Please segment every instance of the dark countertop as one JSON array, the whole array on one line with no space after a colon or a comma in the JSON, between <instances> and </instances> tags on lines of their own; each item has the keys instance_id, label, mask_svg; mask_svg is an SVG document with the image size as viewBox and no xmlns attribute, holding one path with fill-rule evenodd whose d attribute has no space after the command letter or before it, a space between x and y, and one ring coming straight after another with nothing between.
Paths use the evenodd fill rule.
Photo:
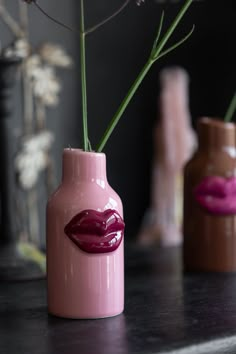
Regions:
<instances>
[{"instance_id":1,"label":"dark countertop","mask_svg":"<svg viewBox=\"0 0 236 354\"><path fill-rule=\"evenodd\" d=\"M45 280L14 283L0 283L0 354L139 354L170 353L174 354L209 353L219 354L228 353L236 354L236 274L182 274L181 253L180 248L165 249L139 250L133 246L126 249L126 305L124 314L112 318L97 320L66 320L47 315L46 294L46 284Z\"/></svg>"}]
</instances>

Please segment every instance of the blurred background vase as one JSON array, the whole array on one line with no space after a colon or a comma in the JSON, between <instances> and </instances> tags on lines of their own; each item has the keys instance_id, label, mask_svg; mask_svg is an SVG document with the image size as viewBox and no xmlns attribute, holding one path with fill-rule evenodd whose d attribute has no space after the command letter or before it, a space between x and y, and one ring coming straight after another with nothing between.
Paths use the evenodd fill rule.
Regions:
<instances>
[{"instance_id":1,"label":"blurred background vase","mask_svg":"<svg viewBox=\"0 0 236 354\"><path fill-rule=\"evenodd\" d=\"M178 65L173 67L167 67L160 72L160 94L158 98L159 116L155 124L153 131L153 141L154 153L152 166L151 199L150 207L147 211L145 215L139 236L139 242L144 245L160 244L161 246L168 247L177 246L181 244L183 238L182 234L183 170L184 165L191 155L196 147L196 137L191 124L191 117L189 109L189 76L186 70Z\"/></svg>"},{"instance_id":2,"label":"blurred background vase","mask_svg":"<svg viewBox=\"0 0 236 354\"><path fill-rule=\"evenodd\" d=\"M16 151L16 147L15 138L13 133L14 127L12 120L13 97L14 89L16 82L18 69L20 64L20 59L12 58L0 57L0 160L1 164L0 185L0 280L14 280L31 279L37 277L41 277L44 273L37 262L27 259L27 256L22 253L19 241L19 222L17 208L17 188L14 162Z\"/></svg>"},{"instance_id":3,"label":"blurred background vase","mask_svg":"<svg viewBox=\"0 0 236 354\"><path fill-rule=\"evenodd\" d=\"M204 117L198 121L198 129L199 148L192 158L185 167L184 174L184 266L186 271L217 271L221 272L232 271L236 271L236 179L235 175L236 169L236 148L235 144L236 136L236 126L232 123L226 123L219 119L208 118Z\"/></svg>"}]
</instances>

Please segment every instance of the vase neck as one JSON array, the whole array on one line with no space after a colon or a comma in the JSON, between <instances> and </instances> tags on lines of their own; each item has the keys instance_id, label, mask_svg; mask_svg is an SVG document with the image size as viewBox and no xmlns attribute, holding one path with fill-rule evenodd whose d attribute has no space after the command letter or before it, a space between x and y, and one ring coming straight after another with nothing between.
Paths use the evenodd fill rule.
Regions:
<instances>
[{"instance_id":1,"label":"vase neck","mask_svg":"<svg viewBox=\"0 0 236 354\"><path fill-rule=\"evenodd\" d=\"M89 152L85 152L79 149L65 149L63 153L63 182L68 182L87 181L99 183L101 181L107 182L106 171L106 158L105 154L101 153Z\"/></svg>"},{"instance_id":2,"label":"vase neck","mask_svg":"<svg viewBox=\"0 0 236 354\"><path fill-rule=\"evenodd\" d=\"M214 150L218 150L226 147L230 147L235 148L236 136L236 128L235 124L231 123L227 123L221 120L204 117L198 121L198 129L199 149L205 151Z\"/></svg>"}]
</instances>

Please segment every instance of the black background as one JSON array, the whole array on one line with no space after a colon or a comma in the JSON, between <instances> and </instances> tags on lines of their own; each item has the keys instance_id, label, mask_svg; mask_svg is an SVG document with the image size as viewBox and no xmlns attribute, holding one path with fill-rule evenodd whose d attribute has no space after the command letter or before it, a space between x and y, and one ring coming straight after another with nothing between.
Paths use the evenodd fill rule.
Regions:
<instances>
[{"instance_id":1,"label":"black background","mask_svg":"<svg viewBox=\"0 0 236 354\"><path fill-rule=\"evenodd\" d=\"M179 39L189 31L194 23L196 27L191 39L180 48L155 64L129 106L104 150L107 156L107 171L110 184L120 195L123 201L127 230L125 235L129 238L135 236L149 202L151 162L152 158L152 128L157 116L158 79L160 70L165 66L182 65L190 74L190 108L194 124L198 117L205 115L214 116L223 116L235 89L236 76L235 69L236 60L235 47L236 23L236 4L234 0L201 0L193 3L170 42ZM88 111L89 115L89 132L93 148L97 144L105 128L127 91L148 57L158 25L162 9L165 9L165 17L164 30L176 14L183 1L174 1L146 0L144 5L138 7L133 0L123 13L87 38ZM48 111L48 128L55 132L56 141L53 151L56 161L56 178L59 184L61 172L61 155L63 148L68 146L77 147L82 146L82 133L79 48L79 38L75 35L51 22L30 5L30 31L31 39L35 46L44 41L56 42L64 46L74 59L73 69L60 71L60 77L63 87L59 107ZM41 6L53 16L79 29L79 0L38 0ZM86 16L86 26L90 27L113 12L122 4L122 0L85 0ZM16 92L15 126L20 128L21 116L21 105ZM0 28L0 37L3 47L12 39L1 23ZM16 15L17 4L16 0L6 0L7 6ZM42 200L42 221L44 221L44 208L46 200ZM16 134L20 133L16 128Z\"/></svg>"}]
</instances>

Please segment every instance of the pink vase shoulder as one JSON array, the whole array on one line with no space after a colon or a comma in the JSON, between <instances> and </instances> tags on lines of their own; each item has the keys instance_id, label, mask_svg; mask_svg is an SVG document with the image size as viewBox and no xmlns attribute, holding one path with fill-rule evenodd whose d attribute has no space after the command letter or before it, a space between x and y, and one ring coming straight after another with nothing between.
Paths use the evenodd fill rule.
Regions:
<instances>
[{"instance_id":1,"label":"pink vase shoulder","mask_svg":"<svg viewBox=\"0 0 236 354\"><path fill-rule=\"evenodd\" d=\"M123 312L124 306L124 233L123 210L122 203L119 197L108 183L106 176L106 156L101 153L87 152L77 149L65 149L63 155L63 172L62 183L49 200L47 206L47 270L48 292L48 309L51 314L62 317L71 318L103 318L117 315Z\"/></svg>"}]
</instances>

